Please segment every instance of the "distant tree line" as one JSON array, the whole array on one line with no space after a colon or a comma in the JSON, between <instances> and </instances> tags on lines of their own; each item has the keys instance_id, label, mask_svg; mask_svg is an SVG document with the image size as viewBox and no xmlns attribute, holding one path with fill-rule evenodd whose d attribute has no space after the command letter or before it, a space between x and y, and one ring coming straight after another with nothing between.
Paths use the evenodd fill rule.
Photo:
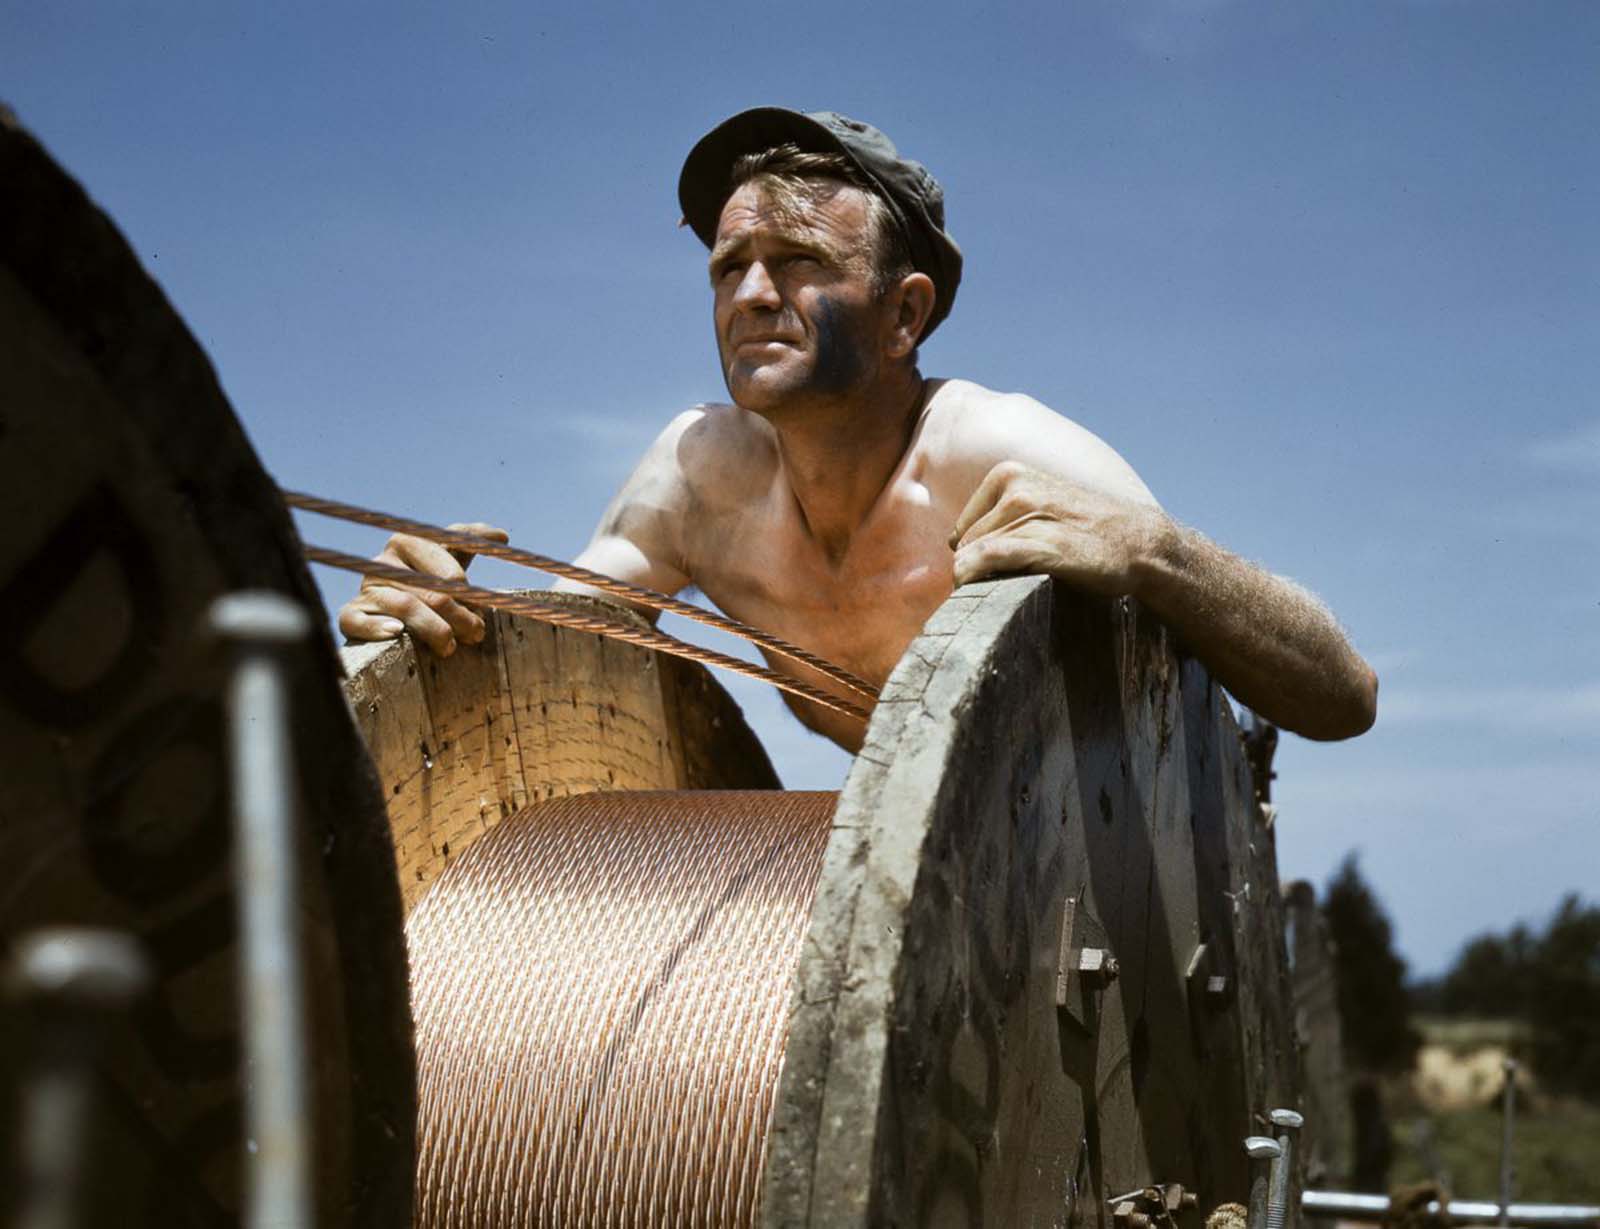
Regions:
<instances>
[{"instance_id":1,"label":"distant tree line","mask_svg":"<svg viewBox=\"0 0 1600 1229\"><path fill-rule=\"evenodd\" d=\"M1393 949L1392 925L1377 897L1360 874L1357 856L1352 852L1326 886L1322 906L1331 945L1347 1079L1352 1130L1349 1181L1356 1191L1384 1192L1394 1151L1384 1100L1382 1078L1411 1070L1422 1039L1410 1021L1411 1003L1405 984L1406 965Z\"/></svg>"},{"instance_id":2,"label":"distant tree line","mask_svg":"<svg viewBox=\"0 0 1600 1229\"><path fill-rule=\"evenodd\" d=\"M1412 988L1417 1010L1435 1014L1513 1019L1525 1022L1530 1032L1527 1057L1546 1087L1600 1101L1600 906L1585 905L1575 893L1564 900L1541 933L1519 924L1502 934L1486 933L1469 942L1445 977Z\"/></svg>"},{"instance_id":3,"label":"distant tree line","mask_svg":"<svg viewBox=\"0 0 1600 1229\"><path fill-rule=\"evenodd\" d=\"M1343 1047L1348 1068L1356 1073L1374 1076L1404 1073L1412 1068L1422 1039L1410 1022L1412 1003L1406 987L1406 964L1393 950L1392 926L1379 900L1360 874L1357 854L1348 855L1325 889L1322 907L1333 949Z\"/></svg>"}]
</instances>

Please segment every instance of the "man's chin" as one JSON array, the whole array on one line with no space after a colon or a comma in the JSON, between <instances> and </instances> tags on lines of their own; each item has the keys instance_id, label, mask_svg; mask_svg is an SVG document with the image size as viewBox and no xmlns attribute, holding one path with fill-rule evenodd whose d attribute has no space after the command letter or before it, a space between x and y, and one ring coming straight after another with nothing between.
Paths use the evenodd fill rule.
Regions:
<instances>
[{"instance_id":1,"label":"man's chin","mask_svg":"<svg viewBox=\"0 0 1600 1229\"><path fill-rule=\"evenodd\" d=\"M737 363L726 375L726 384L730 395L735 404L751 412L762 413L779 409L805 391L806 383L803 378L796 379L793 373L786 373L774 370L771 364L752 366Z\"/></svg>"}]
</instances>

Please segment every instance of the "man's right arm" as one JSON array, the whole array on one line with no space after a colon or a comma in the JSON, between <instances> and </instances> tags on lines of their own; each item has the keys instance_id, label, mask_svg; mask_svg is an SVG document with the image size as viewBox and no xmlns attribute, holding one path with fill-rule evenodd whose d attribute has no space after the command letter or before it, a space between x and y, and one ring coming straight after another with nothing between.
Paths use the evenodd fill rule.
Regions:
<instances>
[{"instance_id":1,"label":"man's right arm","mask_svg":"<svg viewBox=\"0 0 1600 1229\"><path fill-rule=\"evenodd\" d=\"M574 561L579 566L628 583L674 595L691 582L682 539L689 501L689 488L682 469L679 446L683 433L703 415L694 409L678 416L657 438L606 509L588 545ZM562 592L599 593L583 583L563 579L553 587ZM653 622L658 612L648 608L637 608Z\"/></svg>"},{"instance_id":2,"label":"man's right arm","mask_svg":"<svg viewBox=\"0 0 1600 1229\"><path fill-rule=\"evenodd\" d=\"M682 557L681 534L688 493L677 459L679 437L701 414L691 410L675 419L654 443L607 509L588 546L574 561L582 567L634 584L674 594L690 582ZM449 656L460 643L477 644L485 633L481 616L448 596L391 584L367 576L356 596L340 610L339 627L351 641L391 640L407 630L439 656ZM472 556L411 535L397 534L390 538L376 560L443 578L461 579ZM506 531L481 523L449 525L450 529L507 542ZM561 580L554 587L563 591L598 592L580 583Z\"/></svg>"}]
</instances>

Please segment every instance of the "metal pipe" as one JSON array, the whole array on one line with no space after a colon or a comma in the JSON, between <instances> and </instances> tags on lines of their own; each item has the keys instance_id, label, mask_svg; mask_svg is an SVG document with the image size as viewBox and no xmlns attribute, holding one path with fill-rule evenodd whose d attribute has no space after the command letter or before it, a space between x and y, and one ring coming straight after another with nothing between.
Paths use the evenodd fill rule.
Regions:
<instances>
[{"instance_id":1,"label":"metal pipe","mask_svg":"<svg viewBox=\"0 0 1600 1229\"><path fill-rule=\"evenodd\" d=\"M1388 1214L1390 1201L1387 1195L1326 1191L1307 1191L1302 1194L1301 1207L1306 1215L1374 1223L1381 1222ZM1530 1229L1550 1229L1554 1227L1585 1227L1600 1229L1600 1206L1532 1203L1511 1203L1505 1209L1506 1223ZM1502 1207L1497 1201L1450 1200L1445 1210L1452 1221L1476 1224L1495 1224L1501 1219ZM1435 1200L1427 1205L1428 1215L1438 1216L1440 1204Z\"/></svg>"},{"instance_id":2,"label":"metal pipe","mask_svg":"<svg viewBox=\"0 0 1600 1229\"><path fill-rule=\"evenodd\" d=\"M29 1026L20 1094L19 1160L14 1229L80 1229L87 1214L81 1196L89 1180L95 1064L108 1041L112 1021L132 1006L149 982L147 965L134 939L119 932L63 927L31 932L18 941L7 979L9 995L24 1012Z\"/></svg>"},{"instance_id":3,"label":"metal pipe","mask_svg":"<svg viewBox=\"0 0 1600 1229\"><path fill-rule=\"evenodd\" d=\"M1504 1227L1509 1224L1504 1210L1510 1207L1513 1188L1513 1131L1514 1121L1516 1061L1508 1057L1503 1061L1504 1083L1502 1102L1502 1137L1499 1193L1502 1212L1498 1223Z\"/></svg>"},{"instance_id":4,"label":"metal pipe","mask_svg":"<svg viewBox=\"0 0 1600 1229\"><path fill-rule=\"evenodd\" d=\"M227 685L239 910L242 937L241 1008L244 1035L247 1132L246 1225L254 1229L309 1228L315 1223L311 1176L310 1103L303 1000L304 982L298 930L298 877L295 852L296 811L289 696L284 653L310 633L310 620L295 602L271 592L238 592L216 600L209 613L212 632L231 649L232 668Z\"/></svg>"}]
</instances>

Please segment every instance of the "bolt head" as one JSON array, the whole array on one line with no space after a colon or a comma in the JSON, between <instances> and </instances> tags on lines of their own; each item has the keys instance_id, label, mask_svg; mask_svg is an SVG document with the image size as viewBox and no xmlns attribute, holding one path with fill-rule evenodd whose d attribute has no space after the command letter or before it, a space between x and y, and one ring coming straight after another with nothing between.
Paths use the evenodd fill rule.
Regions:
<instances>
[{"instance_id":1,"label":"bolt head","mask_svg":"<svg viewBox=\"0 0 1600 1229\"><path fill-rule=\"evenodd\" d=\"M1272 1138L1259 1136L1252 1136L1245 1139L1244 1148L1248 1156L1252 1159L1275 1159L1281 1156L1282 1150L1281 1146L1277 1140Z\"/></svg>"},{"instance_id":2,"label":"bolt head","mask_svg":"<svg viewBox=\"0 0 1600 1229\"><path fill-rule=\"evenodd\" d=\"M1112 981L1118 976L1119 966L1114 956L1107 950L1096 948L1083 948L1079 954L1078 970L1086 979L1104 983Z\"/></svg>"},{"instance_id":3,"label":"bolt head","mask_svg":"<svg viewBox=\"0 0 1600 1229\"><path fill-rule=\"evenodd\" d=\"M75 1005L90 1009L115 1010L134 1001L149 982L149 966L133 937L117 931L77 927L55 927L29 932L18 941L8 979L10 992L15 998Z\"/></svg>"},{"instance_id":4,"label":"bolt head","mask_svg":"<svg viewBox=\"0 0 1600 1229\"><path fill-rule=\"evenodd\" d=\"M1272 1124L1288 1131L1295 1131L1301 1128L1304 1123L1303 1115L1286 1107L1270 1110L1268 1117Z\"/></svg>"},{"instance_id":5,"label":"bolt head","mask_svg":"<svg viewBox=\"0 0 1600 1229\"><path fill-rule=\"evenodd\" d=\"M209 630L220 640L243 645L274 645L294 643L305 639L311 629L311 622L303 608L287 596L267 590L246 590L225 594L213 602L208 613Z\"/></svg>"}]
</instances>

